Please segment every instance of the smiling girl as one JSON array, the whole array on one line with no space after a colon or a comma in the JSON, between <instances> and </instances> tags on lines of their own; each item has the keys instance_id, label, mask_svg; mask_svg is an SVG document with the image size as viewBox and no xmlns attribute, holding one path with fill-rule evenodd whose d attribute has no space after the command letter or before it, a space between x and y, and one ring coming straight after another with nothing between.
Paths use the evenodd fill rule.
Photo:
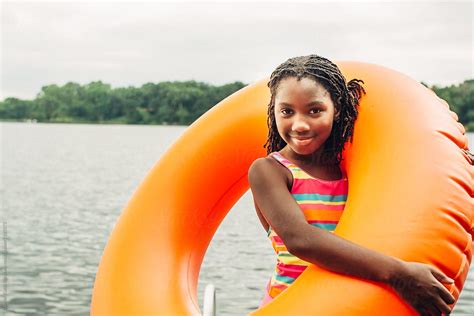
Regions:
<instances>
[{"instance_id":1,"label":"smiling girl","mask_svg":"<svg viewBox=\"0 0 474 316\"><path fill-rule=\"evenodd\" d=\"M268 109L268 124L267 157L256 159L248 170L248 177L258 217L269 237L277 256L275 271L268 283L262 307L286 289L312 263L334 272L387 284L422 315L438 315L451 312L449 305L455 302L454 298L441 282L450 283L454 282L441 272L427 264L408 262L359 246L332 233L342 215L348 192L347 178L340 166L344 144L352 139L354 124L357 117L357 106L364 91L361 80L354 79L347 82L338 67L328 59L315 55L290 58L274 70L268 84L271 94L271 100Z\"/></svg>"}]
</instances>

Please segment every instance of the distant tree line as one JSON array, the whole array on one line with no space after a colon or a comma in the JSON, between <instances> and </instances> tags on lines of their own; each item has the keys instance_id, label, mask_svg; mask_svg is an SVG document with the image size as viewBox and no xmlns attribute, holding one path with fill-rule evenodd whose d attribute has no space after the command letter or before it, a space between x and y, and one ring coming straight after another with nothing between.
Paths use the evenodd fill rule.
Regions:
<instances>
[{"instance_id":1,"label":"distant tree line","mask_svg":"<svg viewBox=\"0 0 474 316\"><path fill-rule=\"evenodd\" d=\"M444 87L432 86L431 89L441 98L447 101L450 106L450 109L455 112L458 116L460 121L469 132L474 132L474 79L470 79L465 81L461 84Z\"/></svg>"},{"instance_id":2,"label":"distant tree line","mask_svg":"<svg viewBox=\"0 0 474 316\"><path fill-rule=\"evenodd\" d=\"M62 86L54 85L44 86L34 100L23 100L16 98L6 98L0 105L0 120L11 120L16 121L35 120L39 122L109 123L132 124L170 124L189 125L213 106L231 94L245 86L242 82L235 82L220 86L215 86L200 82L194 81L147 83L138 88L132 87L111 88L111 86L100 81L96 81L85 85L70 82ZM451 109L458 114L460 122L470 131L474 131L474 80L467 80L460 84L443 87L439 87L435 85L430 87L438 96L447 101Z\"/></svg>"},{"instance_id":3,"label":"distant tree line","mask_svg":"<svg viewBox=\"0 0 474 316\"><path fill-rule=\"evenodd\" d=\"M111 86L100 81L96 81L85 85L70 82L62 86L54 85L44 86L34 100L23 100L16 98L6 98L0 105L0 119L17 121L34 120L38 122L110 123L133 124L161 124L186 125L190 124L213 106L231 94L245 86L242 82L235 82L219 86L193 81L149 83L145 84L139 88L131 87L111 88Z\"/></svg>"}]
</instances>

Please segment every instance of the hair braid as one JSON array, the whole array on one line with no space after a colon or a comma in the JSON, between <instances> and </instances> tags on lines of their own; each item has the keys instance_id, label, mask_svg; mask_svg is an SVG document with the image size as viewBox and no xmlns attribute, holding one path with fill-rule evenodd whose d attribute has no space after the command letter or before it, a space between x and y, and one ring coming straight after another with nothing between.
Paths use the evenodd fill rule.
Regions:
<instances>
[{"instance_id":1,"label":"hair braid","mask_svg":"<svg viewBox=\"0 0 474 316\"><path fill-rule=\"evenodd\" d=\"M280 82L284 79L290 77L296 77L298 81L305 77L312 79L319 83L329 92L335 107L339 112L339 118L334 121L333 127L330 136L324 145L323 151L324 159L329 162L340 163L342 159L342 152L347 141L352 141L354 124L358 114L357 107L359 104L359 100L366 91L362 86L363 81L358 79L352 79L346 84L345 78L337 66L329 60L323 57L316 55L310 55L291 58L286 61L277 67L273 72L268 83L268 87L270 88L271 96L267 114L268 136L267 141L263 147L267 149L267 154L280 150L287 144L280 136L277 129L274 110L275 106L275 96Z\"/></svg>"}]
</instances>

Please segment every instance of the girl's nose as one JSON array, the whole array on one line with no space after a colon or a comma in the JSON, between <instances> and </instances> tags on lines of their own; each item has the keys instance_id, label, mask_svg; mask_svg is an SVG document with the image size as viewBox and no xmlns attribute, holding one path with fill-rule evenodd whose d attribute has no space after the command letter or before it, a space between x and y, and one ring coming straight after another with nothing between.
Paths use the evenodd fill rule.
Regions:
<instances>
[{"instance_id":1,"label":"girl's nose","mask_svg":"<svg viewBox=\"0 0 474 316\"><path fill-rule=\"evenodd\" d=\"M309 130L309 124L302 118L300 118L296 117L293 123L292 127L293 131L299 132Z\"/></svg>"}]
</instances>

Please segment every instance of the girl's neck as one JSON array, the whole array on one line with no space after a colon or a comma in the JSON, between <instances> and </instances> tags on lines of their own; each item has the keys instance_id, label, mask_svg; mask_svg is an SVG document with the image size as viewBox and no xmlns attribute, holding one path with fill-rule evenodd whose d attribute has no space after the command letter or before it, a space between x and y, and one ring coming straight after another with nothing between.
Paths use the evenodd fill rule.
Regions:
<instances>
[{"instance_id":1,"label":"girl's neck","mask_svg":"<svg viewBox=\"0 0 474 316\"><path fill-rule=\"evenodd\" d=\"M295 152L286 146L280 151L280 152L288 158L288 159L293 161L300 165L305 166L311 166L315 165L324 166L333 166L336 164L326 161L324 161L322 153L322 150L319 150L309 155L301 155Z\"/></svg>"}]
</instances>

